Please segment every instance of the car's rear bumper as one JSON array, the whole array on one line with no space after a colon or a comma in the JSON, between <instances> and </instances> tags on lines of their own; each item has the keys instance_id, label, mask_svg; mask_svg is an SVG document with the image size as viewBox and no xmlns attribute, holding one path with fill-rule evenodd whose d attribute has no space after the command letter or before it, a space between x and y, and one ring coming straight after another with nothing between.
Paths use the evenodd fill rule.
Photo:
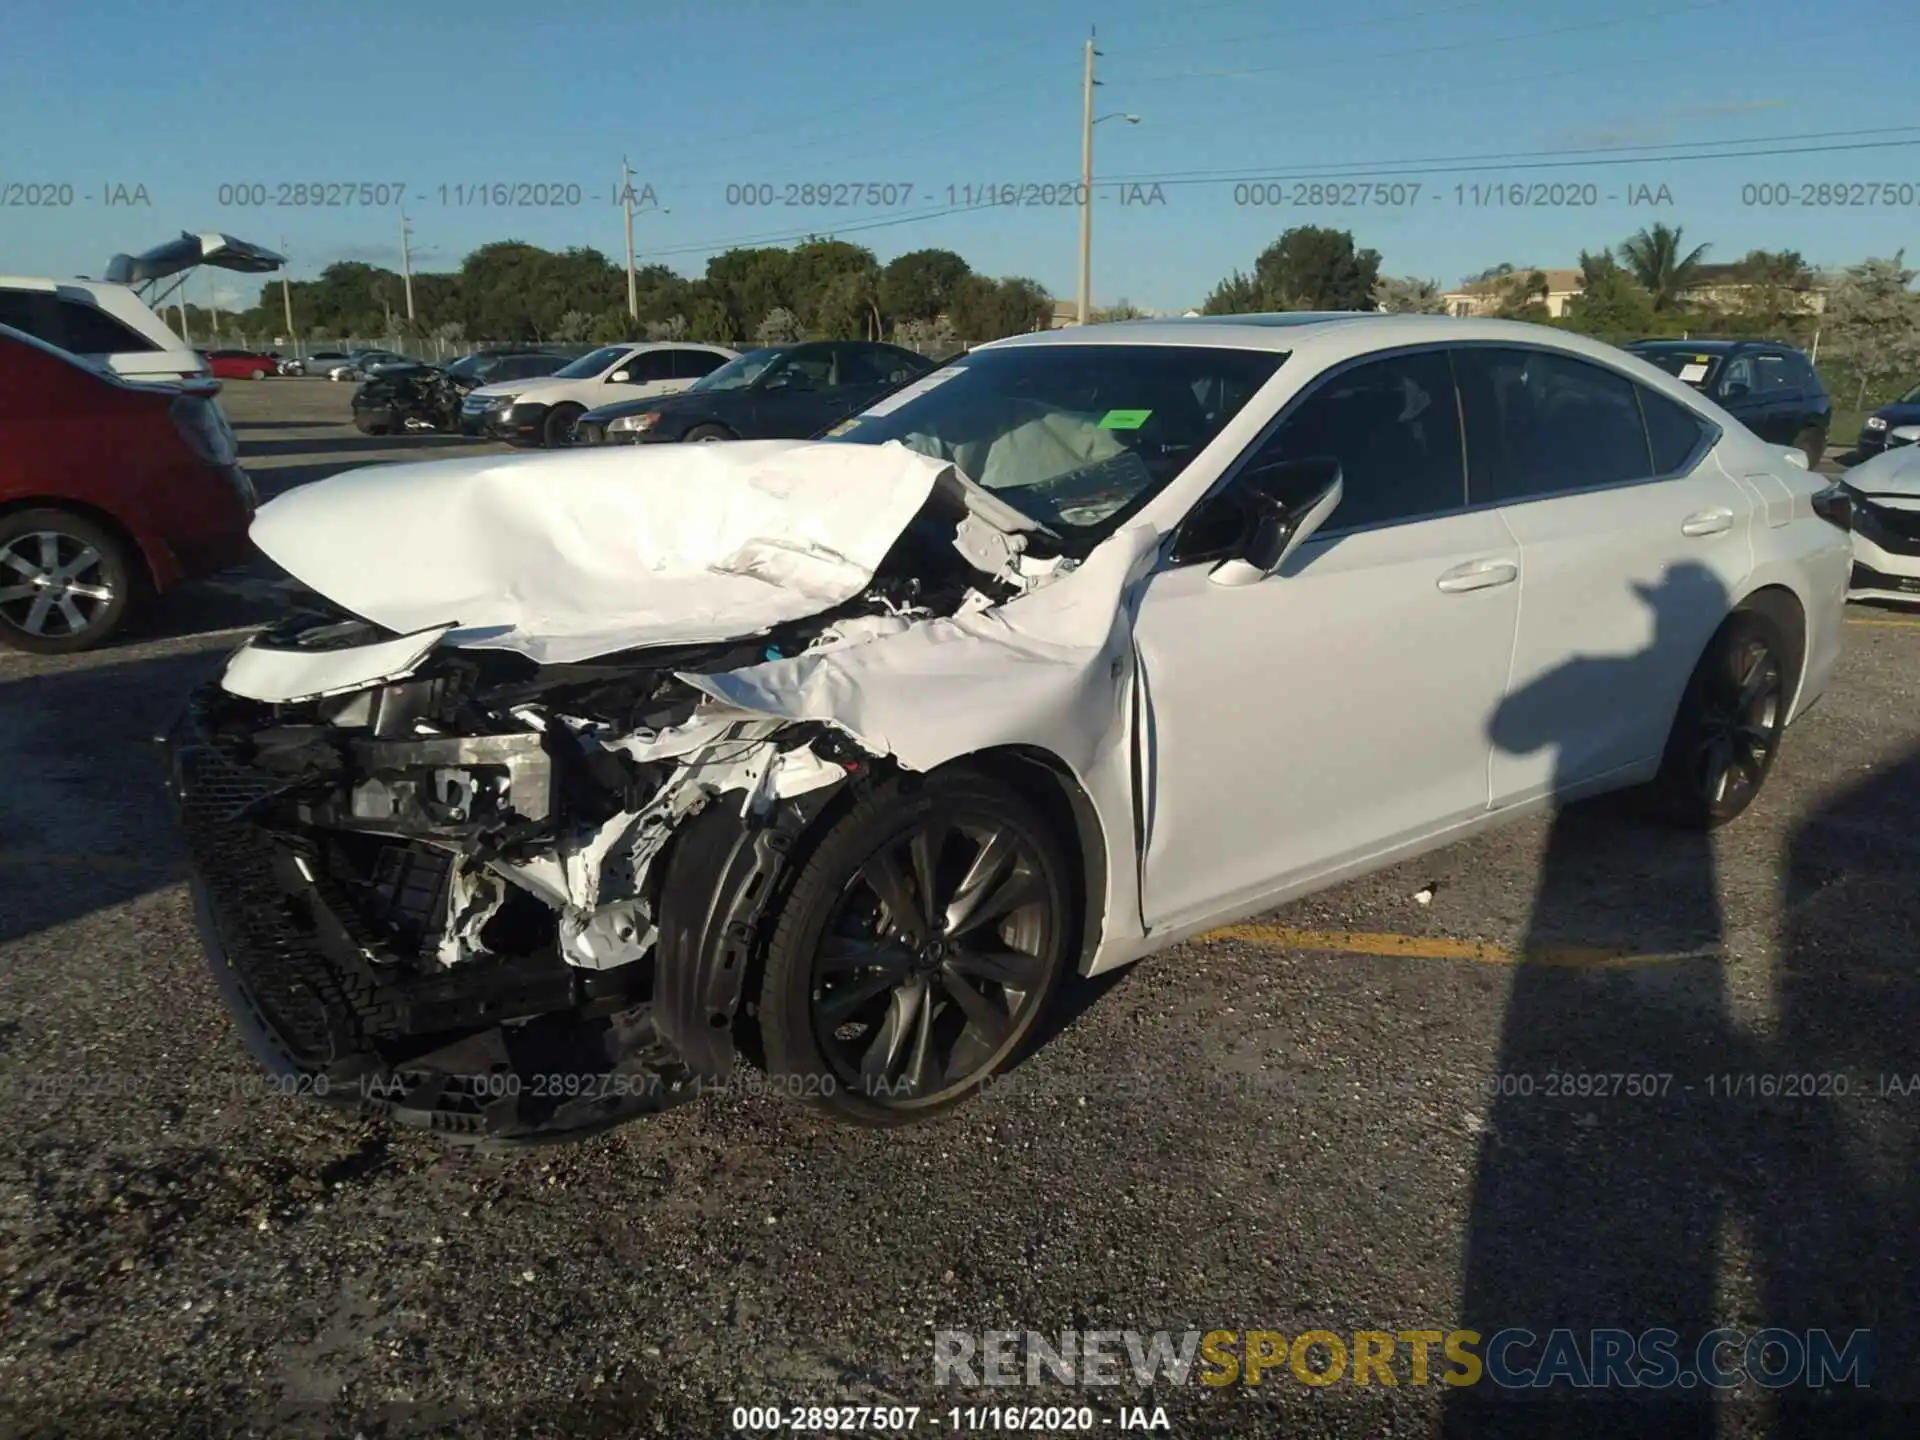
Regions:
<instances>
[{"instance_id":1,"label":"car's rear bumper","mask_svg":"<svg viewBox=\"0 0 1920 1440\"><path fill-rule=\"evenodd\" d=\"M600 975L568 966L556 955L530 965L475 963L426 973L397 964L314 849L254 824L248 814L275 791L275 779L237 764L210 741L198 699L168 738L169 783L187 845L201 935L212 975L249 1048L289 1094L377 1112L452 1139L502 1146L573 1139L689 1099L698 1087L655 1029L651 1002L593 991Z\"/></svg>"}]
</instances>

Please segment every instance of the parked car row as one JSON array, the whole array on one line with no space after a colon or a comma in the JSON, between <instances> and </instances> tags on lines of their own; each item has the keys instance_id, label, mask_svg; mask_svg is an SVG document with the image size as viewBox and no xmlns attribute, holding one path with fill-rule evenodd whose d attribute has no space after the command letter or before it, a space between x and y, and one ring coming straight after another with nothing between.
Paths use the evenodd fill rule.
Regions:
<instances>
[{"instance_id":1,"label":"parked car row","mask_svg":"<svg viewBox=\"0 0 1920 1440\"><path fill-rule=\"evenodd\" d=\"M450 432L460 429L461 402L468 393L484 385L526 380L549 375L570 363L567 356L544 351L508 348L476 352L444 366L418 362L380 365L355 391L351 401L355 425L363 434L380 435L420 430Z\"/></svg>"}]
</instances>

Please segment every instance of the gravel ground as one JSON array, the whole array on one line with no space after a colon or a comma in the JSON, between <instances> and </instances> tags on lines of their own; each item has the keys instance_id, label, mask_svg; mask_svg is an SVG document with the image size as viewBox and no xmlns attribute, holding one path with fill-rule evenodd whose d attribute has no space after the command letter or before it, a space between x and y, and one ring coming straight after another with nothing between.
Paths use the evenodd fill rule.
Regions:
<instances>
[{"instance_id":1,"label":"gravel ground","mask_svg":"<svg viewBox=\"0 0 1920 1440\"><path fill-rule=\"evenodd\" d=\"M0 657L0 1155L0 1425L32 1434L729 1434L734 1403L919 1405L918 1433L942 1432L956 1403L1092 1402L1105 1430L1132 1404L1164 1405L1173 1435L1914 1434L1917 1322L1920 909L1913 884L1920 775L1920 623L1861 608L1836 688L1793 734L1759 806L1709 843L1647 831L1605 803L1522 826L1290 906L1259 928L1189 945L1063 995L1051 1037L1003 1089L929 1129L847 1131L775 1096L720 1095L576 1147L487 1156L268 1094L204 972L152 737L274 598L264 570L183 594L155 636L73 660ZM1017 1391L934 1385L933 1330L1491 1330L1517 1325L1706 1331L1716 1325L1875 1332L1874 1412L1781 1408L1748 1389L1708 1411L1469 1403L1443 1385L1310 1388L1281 1373L1251 1387ZM453 441L366 442L345 423L347 387L312 380L226 387L248 461L268 493L360 461L486 449ZM1423 954L1359 955L1352 931L1560 954L1577 945L1680 958L1600 969ZM1663 1097L1548 1095L1552 1074L1668 1075Z\"/></svg>"}]
</instances>

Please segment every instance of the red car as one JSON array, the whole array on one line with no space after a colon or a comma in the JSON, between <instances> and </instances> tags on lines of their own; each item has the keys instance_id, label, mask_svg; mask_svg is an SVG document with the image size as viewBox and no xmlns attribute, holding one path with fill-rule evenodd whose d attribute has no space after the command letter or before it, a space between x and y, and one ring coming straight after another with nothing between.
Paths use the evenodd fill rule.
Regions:
<instances>
[{"instance_id":1,"label":"red car","mask_svg":"<svg viewBox=\"0 0 1920 1440\"><path fill-rule=\"evenodd\" d=\"M24 402L0 410L0 644L44 654L87 650L105 641L152 599L189 579L213 573L249 558L248 530L258 501L254 486L238 462L235 437L215 398L215 382L134 383L89 366L68 353L0 324L0 393Z\"/></svg>"},{"instance_id":2,"label":"red car","mask_svg":"<svg viewBox=\"0 0 1920 1440\"><path fill-rule=\"evenodd\" d=\"M278 373L279 360L276 356L240 350L215 350L204 354L214 376L224 378L242 378L259 380Z\"/></svg>"}]
</instances>

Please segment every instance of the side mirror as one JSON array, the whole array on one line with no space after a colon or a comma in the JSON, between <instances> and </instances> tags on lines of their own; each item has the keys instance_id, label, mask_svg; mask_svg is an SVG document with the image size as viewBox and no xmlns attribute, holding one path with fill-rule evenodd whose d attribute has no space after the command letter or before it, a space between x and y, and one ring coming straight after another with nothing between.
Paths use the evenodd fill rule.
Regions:
<instances>
[{"instance_id":1,"label":"side mirror","mask_svg":"<svg viewBox=\"0 0 1920 1440\"><path fill-rule=\"evenodd\" d=\"M1210 581L1231 588L1255 583L1278 571L1286 561L1326 520L1343 498L1343 482L1339 462L1331 457L1273 464L1237 475L1229 488L1247 518L1235 552L1210 571Z\"/></svg>"},{"instance_id":2,"label":"side mirror","mask_svg":"<svg viewBox=\"0 0 1920 1440\"><path fill-rule=\"evenodd\" d=\"M625 368L612 373L609 377L609 383L628 383L631 379L631 372Z\"/></svg>"}]
</instances>

